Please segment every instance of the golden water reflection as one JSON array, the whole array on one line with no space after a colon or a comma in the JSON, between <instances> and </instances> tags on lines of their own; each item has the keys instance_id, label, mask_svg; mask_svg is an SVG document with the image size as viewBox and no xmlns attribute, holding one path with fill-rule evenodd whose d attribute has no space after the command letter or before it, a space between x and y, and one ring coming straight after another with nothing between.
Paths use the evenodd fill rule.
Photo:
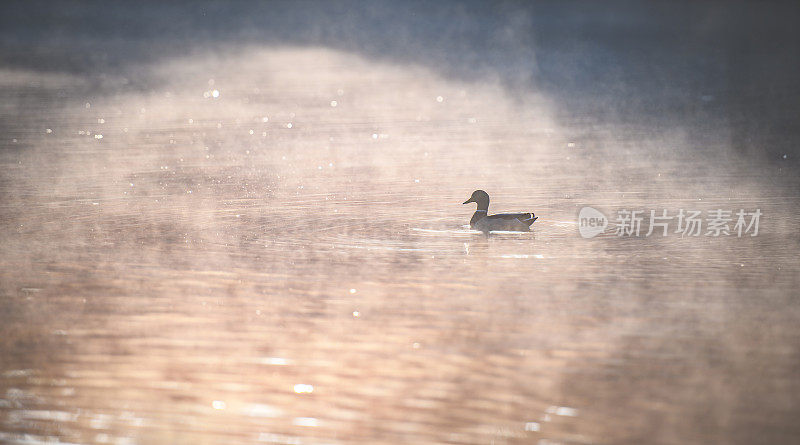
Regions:
<instances>
[{"instance_id":1,"label":"golden water reflection","mask_svg":"<svg viewBox=\"0 0 800 445\"><path fill-rule=\"evenodd\" d=\"M139 80L146 88L98 94L81 78L4 71L2 94L16 98L15 119L0 151L2 196L0 440L12 443L321 443L778 443L796 435L799 354L796 183L738 160L721 147L699 152L677 131L560 123L544 96L511 93L490 82L459 82L438 77L421 68L393 66L323 49L246 49L223 56L192 56L146 68ZM574 218L583 205L659 210L760 208L764 215L759 237L579 238ZM539 218L532 233L477 234L464 228L473 210L459 204L477 187L490 191L494 211L535 211ZM38 82L35 96L20 87L32 77Z\"/></svg>"}]
</instances>

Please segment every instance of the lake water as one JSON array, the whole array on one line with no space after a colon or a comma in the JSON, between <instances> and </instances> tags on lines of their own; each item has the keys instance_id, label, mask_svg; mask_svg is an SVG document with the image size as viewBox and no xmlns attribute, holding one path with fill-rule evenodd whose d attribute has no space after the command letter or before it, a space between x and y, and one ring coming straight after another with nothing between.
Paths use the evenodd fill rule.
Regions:
<instances>
[{"instance_id":1,"label":"lake water","mask_svg":"<svg viewBox=\"0 0 800 445\"><path fill-rule=\"evenodd\" d=\"M350 443L580 444L597 443L788 443L800 436L800 327L797 177L778 164L756 165L730 151L724 134L712 135L717 144L698 148L681 128L612 124L590 115L571 114L534 89L520 93L495 80L452 80L420 66L379 61L329 49L249 47L223 52L196 52L143 66L130 76L85 76L7 68L0 71L0 226L0 443L204 444L209 443L337 444ZM680 236L645 236L650 209L674 215L681 209L733 211L762 211L758 236ZM460 204L477 188L490 192L492 211L534 211L539 217L531 233L476 233L465 228L475 207ZM577 212L586 205L602 210L612 221L620 208L646 212L641 237L615 236L612 229L586 240L578 234Z\"/></svg>"}]
</instances>

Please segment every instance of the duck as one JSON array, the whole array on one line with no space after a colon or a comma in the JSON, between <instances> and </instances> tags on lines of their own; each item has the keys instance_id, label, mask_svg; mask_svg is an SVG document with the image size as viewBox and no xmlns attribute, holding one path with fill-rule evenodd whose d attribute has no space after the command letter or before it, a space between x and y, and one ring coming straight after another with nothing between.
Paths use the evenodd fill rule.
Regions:
<instances>
[{"instance_id":1,"label":"duck","mask_svg":"<svg viewBox=\"0 0 800 445\"><path fill-rule=\"evenodd\" d=\"M477 208L470 221L470 227L475 230L479 230L485 233L492 231L530 231L530 226L538 219L533 212L527 213L505 213L488 215L488 208L490 200L488 193L482 190L475 190L469 199L462 204L477 203Z\"/></svg>"}]
</instances>

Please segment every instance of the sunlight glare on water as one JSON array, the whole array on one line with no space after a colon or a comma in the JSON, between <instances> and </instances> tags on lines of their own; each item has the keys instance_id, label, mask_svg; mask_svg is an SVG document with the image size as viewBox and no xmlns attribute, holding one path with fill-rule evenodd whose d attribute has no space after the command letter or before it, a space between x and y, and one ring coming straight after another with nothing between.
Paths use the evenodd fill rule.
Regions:
<instances>
[{"instance_id":1,"label":"sunlight glare on water","mask_svg":"<svg viewBox=\"0 0 800 445\"><path fill-rule=\"evenodd\" d=\"M78 78L65 74L57 82L71 86L66 98L21 113L2 150L2 378L0 382L0 441L40 444L56 436L63 443L585 443L647 441L642 431L687 431L705 443L726 442L743 422L787 424L796 382L797 305L786 305L798 283L796 196L787 196L778 185L764 185L733 157L703 164L711 154L692 152L680 133L660 133L657 138L624 128L565 126L555 120L548 100L534 93L512 94L493 82L444 79L421 67L393 65L331 50L246 48L209 59L194 55L148 66L142 88L92 96ZM584 205L666 209L760 208L767 217L757 238L579 238L574 218ZM531 233L473 231L467 225L474 207L461 204L475 188L490 191L493 211L535 211L540 218ZM19 87L22 77L5 75L3 92ZM41 97L56 94L41 78ZM774 409L749 409L767 399Z\"/></svg>"}]
</instances>

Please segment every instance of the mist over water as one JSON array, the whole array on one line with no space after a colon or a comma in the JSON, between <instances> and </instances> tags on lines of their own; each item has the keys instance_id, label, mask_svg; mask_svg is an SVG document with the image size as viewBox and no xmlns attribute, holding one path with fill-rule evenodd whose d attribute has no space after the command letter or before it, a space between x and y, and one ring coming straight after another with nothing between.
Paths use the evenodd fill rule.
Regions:
<instances>
[{"instance_id":1,"label":"mist over water","mask_svg":"<svg viewBox=\"0 0 800 445\"><path fill-rule=\"evenodd\" d=\"M657 5L418 3L197 3L137 6L82 2L44 3L4 5L0 81L0 443L303 443L791 443L796 440L800 366L797 139L796 32L787 26L797 10L784 4L692 6L691 15ZM650 210L676 215L679 209L709 211L740 211L762 211L758 236L683 236L679 233L646 237ZM478 233L466 228L474 208L460 204L477 188L490 192L490 212L534 211L539 218L530 233ZM641 236L579 236L577 214L586 205L600 210L613 221L620 209L645 211Z\"/></svg>"}]
</instances>

